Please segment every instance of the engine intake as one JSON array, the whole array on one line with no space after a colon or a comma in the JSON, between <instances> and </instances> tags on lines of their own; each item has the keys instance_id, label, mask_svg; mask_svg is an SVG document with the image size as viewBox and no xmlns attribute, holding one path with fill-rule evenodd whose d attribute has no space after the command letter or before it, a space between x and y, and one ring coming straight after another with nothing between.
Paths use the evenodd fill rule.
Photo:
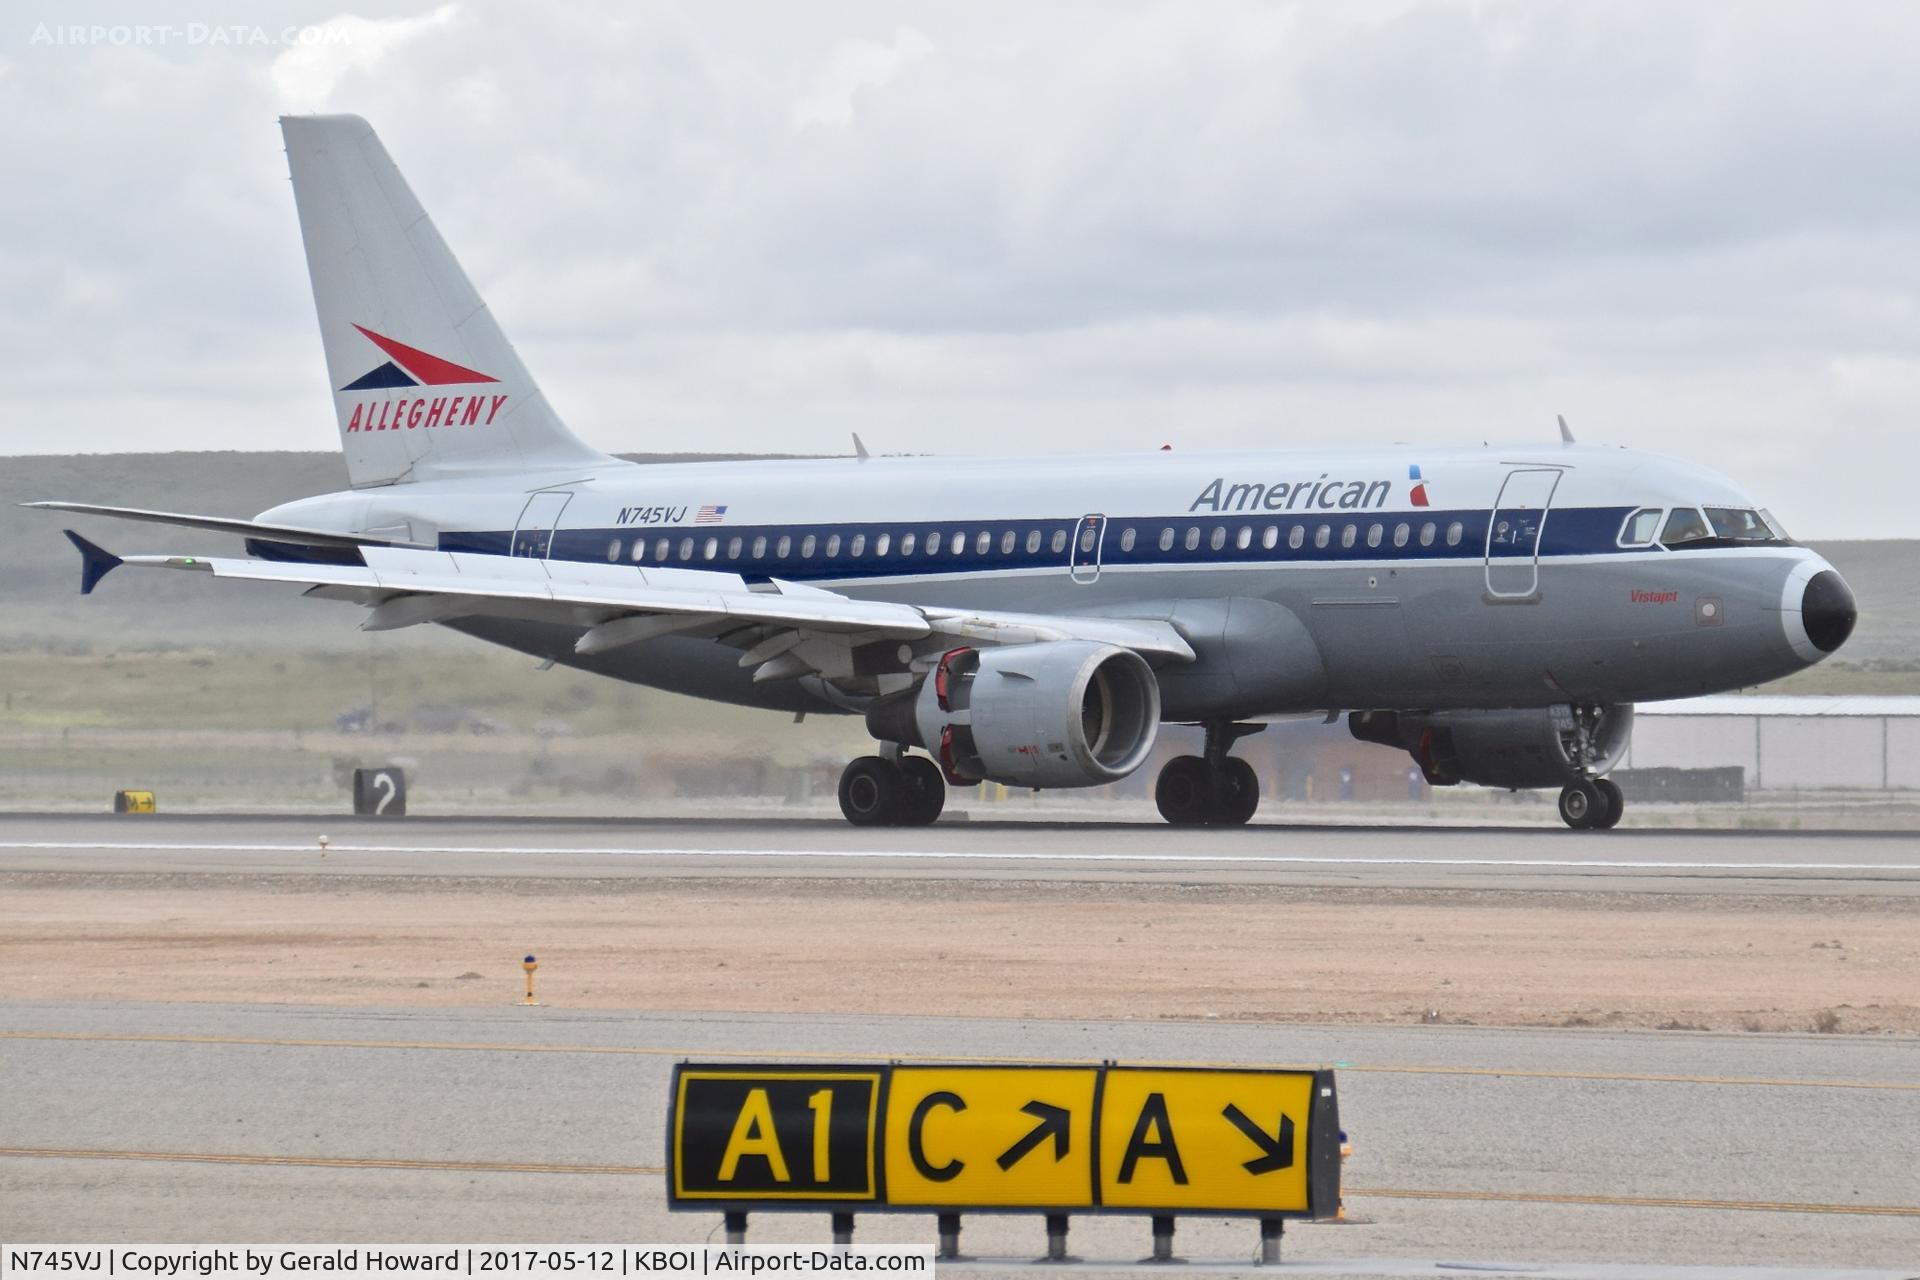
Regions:
<instances>
[{"instance_id":1,"label":"engine intake","mask_svg":"<svg viewBox=\"0 0 1920 1280\"><path fill-rule=\"evenodd\" d=\"M1633 709L1629 704L1585 708L1562 705L1543 708L1430 712L1357 711L1349 716L1349 728L1356 739L1406 749L1432 785L1452 785L1463 782L1510 789L1560 787L1581 777L1605 774L1623 757L1631 737Z\"/></svg>"},{"instance_id":2,"label":"engine intake","mask_svg":"<svg viewBox=\"0 0 1920 1280\"><path fill-rule=\"evenodd\" d=\"M954 783L990 780L1023 787L1073 787L1101 785L1127 776L1144 762L1155 743L1160 715L1159 684L1145 660L1128 649L1089 641L1060 641L983 649L963 648L949 651L917 688L876 700L867 711L867 728L877 739L928 748Z\"/></svg>"}]
</instances>

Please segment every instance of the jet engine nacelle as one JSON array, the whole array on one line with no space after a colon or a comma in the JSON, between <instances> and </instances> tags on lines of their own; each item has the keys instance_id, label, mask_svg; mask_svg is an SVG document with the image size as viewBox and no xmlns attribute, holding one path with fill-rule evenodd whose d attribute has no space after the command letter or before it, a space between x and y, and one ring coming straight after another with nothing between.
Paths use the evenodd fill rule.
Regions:
<instances>
[{"instance_id":1,"label":"jet engine nacelle","mask_svg":"<svg viewBox=\"0 0 1920 1280\"><path fill-rule=\"evenodd\" d=\"M1357 739L1406 749L1432 785L1451 785L1463 782L1510 789L1561 787L1582 777L1603 775L1625 754L1631 736L1633 707L1626 704L1580 709L1564 705L1543 708L1430 712L1357 711L1349 716L1349 728Z\"/></svg>"},{"instance_id":2,"label":"jet engine nacelle","mask_svg":"<svg viewBox=\"0 0 1920 1280\"><path fill-rule=\"evenodd\" d=\"M866 713L869 730L879 740L926 747L955 784L987 780L1023 787L1075 787L1101 785L1127 776L1146 760L1157 736L1160 711L1159 687L1150 666L1136 653L1116 646L1087 641L1057 641L981 649L963 648L948 651L918 688L877 700Z\"/></svg>"}]
</instances>

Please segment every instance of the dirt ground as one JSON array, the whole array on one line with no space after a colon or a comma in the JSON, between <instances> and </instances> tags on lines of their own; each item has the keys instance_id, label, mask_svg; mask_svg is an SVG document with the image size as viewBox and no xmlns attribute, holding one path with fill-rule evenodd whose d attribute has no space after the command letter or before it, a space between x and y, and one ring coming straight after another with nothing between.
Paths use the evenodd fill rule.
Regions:
<instances>
[{"instance_id":1,"label":"dirt ground","mask_svg":"<svg viewBox=\"0 0 1920 1280\"><path fill-rule=\"evenodd\" d=\"M1912 900L1780 898L910 881L458 879L20 875L0 877L0 956L12 998L210 1001L430 1007L506 1003L520 994L522 953L539 954L539 997L551 1006L584 1008L1292 1021L1920 1032L1920 914Z\"/></svg>"}]
</instances>

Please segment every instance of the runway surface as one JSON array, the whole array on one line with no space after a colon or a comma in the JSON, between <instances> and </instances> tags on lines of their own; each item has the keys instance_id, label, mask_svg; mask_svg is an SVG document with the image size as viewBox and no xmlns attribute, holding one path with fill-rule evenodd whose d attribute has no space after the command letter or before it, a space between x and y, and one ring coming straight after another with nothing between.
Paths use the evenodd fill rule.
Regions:
<instances>
[{"instance_id":1,"label":"runway surface","mask_svg":"<svg viewBox=\"0 0 1920 1280\"><path fill-rule=\"evenodd\" d=\"M1920 1166L1914 1159L1915 1114L1920 1114L1920 1049L1907 1038L1371 1028L578 1012L513 1006L452 1012L104 1003L0 1003L0 1236L10 1241L703 1241L716 1230L717 1214L666 1214L660 1172L668 1071L679 1057L1152 1061L1338 1064L1343 1120L1358 1148L1344 1175L1352 1223L1291 1226L1285 1256L1319 1274L1499 1274L1503 1264L1601 1258L1646 1266L1792 1267L1792 1274L1920 1275ZM997 1275L1042 1249L1037 1219L968 1217L962 1240ZM1075 1219L1073 1251L1096 1262L1129 1263L1148 1250L1143 1219ZM1192 1259L1244 1263L1255 1251L1252 1224L1181 1219L1178 1250ZM823 1215L756 1216L753 1240L824 1241ZM862 1240L930 1240L930 1219L873 1215L858 1220ZM1674 1272L1563 1266L1536 1274L1618 1276Z\"/></svg>"},{"instance_id":2,"label":"runway surface","mask_svg":"<svg viewBox=\"0 0 1920 1280\"><path fill-rule=\"evenodd\" d=\"M1622 830L1604 833L1512 828L1295 826L1192 830L1133 824L946 823L923 829L860 830L832 820L715 819L703 821L272 817L8 815L0 818L0 873L57 871L110 874L257 873L541 877L865 877L1578 891L1920 896L1920 832Z\"/></svg>"}]
</instances>

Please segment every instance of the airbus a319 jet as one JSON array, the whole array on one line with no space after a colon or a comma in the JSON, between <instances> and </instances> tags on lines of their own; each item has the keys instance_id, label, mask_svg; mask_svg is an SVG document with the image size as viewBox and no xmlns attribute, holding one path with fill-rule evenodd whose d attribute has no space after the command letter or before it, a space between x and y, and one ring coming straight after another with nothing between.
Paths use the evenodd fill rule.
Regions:
<instances>
[{"instance_id":1,"label":"airbus a319 jet","mask_svg":"<svg viewBox=\"0 0 1920 1280\"><path fill-rule=\"evenodd\" d=\"M915 457L636 465L588 448L557 417L367 122L351 115L281 120L350 487L239 519L49 501L53 509L229 532L244 540L245 556L113 555L69 530L83 557L83 592L121 563L302 587L310 596L365 605L369 631L432 624L584 671L720 701L790 712L860 714L880 747L846 766L838 792L845 818L861 826L933 823L951 785L987 780L1033 789L1099 786L1128 776L1148 759L1163 722L1204 725L1205 753L1172 758L1156 780L1158 809L1173 824L1245 824L1260 801L1254 770L1230 752L1237 739L1275 717L1345 715L1354 736L1409 752L1430 783L1560 789L1559 814L1573 828L1609 828L1621 818L1621 791L1605 777L1627 748L1636 702L1731 690L1788 675L1834 653L1855 626L1856 602L1841 576L1726 477L1667 457L1564 440L1550 445L997 458Z\"/></svg>"}]
</instances>

